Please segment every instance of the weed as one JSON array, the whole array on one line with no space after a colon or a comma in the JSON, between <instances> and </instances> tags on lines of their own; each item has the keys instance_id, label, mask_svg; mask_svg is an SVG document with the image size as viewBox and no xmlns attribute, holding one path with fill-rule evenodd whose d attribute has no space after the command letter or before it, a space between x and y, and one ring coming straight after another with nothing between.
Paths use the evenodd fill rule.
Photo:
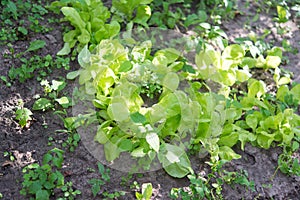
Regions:
<instances>
[{"instance_id":1,"label":"weed","mask_svg":"<svg viewBox=\"0 0 300 200\"><path fill-rule=\"evenodd\" d=\"M4 157L9 157L10 162L11 161L14 161L16 159L12 152L5 151L3 154Z\"/></svg>"},{"instance_id":2,"label":"weed","mask_svg":"<svg viewBox=\"0 0 300 200\"><path fill-rule=\"evenodd\" d=\"M90 183L92 187L91 189L94 197L96 197L101 190L102 190L102 186L103 186L108 182L110 181L110 170L105 168L101 163L98 163L98 172L100 173L101 177L102 178L94 178L90 180L89 181L89 185ZM119 197L125 195L125 192L121 191L118 191L113 193L109 193L106 191L101 192L101 194L105 199L107 198L111 199Z\"/></svg>"},{"instance_id":3,"label":"weed","mask_svg":"<svg viewBox=\"0 0 300 200\"><path fill-rule=\"evenodd\" d=\"M18 107L15 113L16 117L14 118L19 121L19 125L23 128L24 126L29 127L29 123L32 119L32 117L31 117L33 114L29 109L24 107L24 103L20 98Z\"/></svg>"},{"instance_id":4,"label":"weed","mask_svg":"<svg viewBox=\"0 0 300 200\"><path fill-rule=\"evenodd\" d=\"M19 194L33 196L38 200L46 200L50 199L50 196L54 195L54 190L58 188L62 190L65 196L65 199L73 200L76 195L81 193L77 190L73 191L72 186L69 182L66 186L64 182L64 177L59 170L62 166L63 160L63 151L59 149L55 148L46 153L43 157L43 161L41 167L38 163L31 164L27 166L22 170L24 174L23 177L24 179L22 183L23 187Z\"/></svg>"},{"instance_id":5,"label":"weed","mask_svg":"<svg viewBox=\"0 0 300 200\"><path fill-rule=\"evenodd\" d=\"M73 186L73 183L71 182L67 182L66 184L61 187L61 191L63 192L63 197L58 198L57 200L74 200L76 196L81 194L81 191L79 190L74 190L72 186Z\"/></svg>"},{"instance_id":6,"label":"weed","mask_svg":"<svg viewBox=\"0 0 300 200\"><path fill-rule=\"evenodd\" d=\"M152 196L152 184L150 183L143 183L142 186L142 193L136 192L135 195L137 199L138 200L150 200Z\"/></svg>"},{"instance_id":7,"label":"weed","mask_svg":"<svg viewBox=\"0 0 300 200\"><path fill-rule=\"evenodd\" d=\"M60 96L59 94L65 87L67 82L63 81L52 80L51 85L47 80L43 80L42 79L41 84L44 88L44 92L46 96L47 97L38 98L33 105L33 110L38 110L45 111L54 108L55 104L57 104L61 106L63 108L68 108L70 105L71 107L71 99L65 96L59 97Z\"/></svg>"},{"instance_id":8,"label":"weed","mask_svg":"<svg viewBox=\"0 0 300 200\"><path fill-rule=\"evenodd\" d=\"M278 159L278 167L282 173L286 174L290 176L294 175L296 176L300 176L300 156L299 152L297 152L299 149L299 141L294 141L291 147L286 146L283 148L284 150L282 154L281 153Z\"/></svg>"}]
</instances>

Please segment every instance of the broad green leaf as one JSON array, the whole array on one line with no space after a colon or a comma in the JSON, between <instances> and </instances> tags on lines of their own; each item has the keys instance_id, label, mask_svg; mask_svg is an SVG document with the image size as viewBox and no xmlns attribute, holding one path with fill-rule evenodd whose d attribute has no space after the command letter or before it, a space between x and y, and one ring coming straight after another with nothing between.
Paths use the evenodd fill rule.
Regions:
<instances>
[{"instance_id":1,"label":"broad green leaf","mask_svg":"<svg viewBox=\"0 0 300 200\"><path fill-rule=\"evenodd\" d=\"M283 55L281 48L279 47L274 47L266 53L270 56L278 56L281 60L282 58L282 53Z\"/></svg>"},{"instance_id":2,"label":"broad green leaf","mask_svg":"<svg viewBox=\"0 0 300 200\"><path fill-rule=\"evenodd\" d=\"M224 50L222 54L222 57L226 59L234 60L238 60L243 58L245 54L245 52L243 48L240 45L236 44L232 44L234 45L227 46Z\"/></svg>"},{"instance_id":3,"label":"broad green leaf","mask_svg":"<svg viewBox=\"0 0 300 200\"><path fill-rule=\"evenodd\" d=\"M279 22L283 23L288 21L288 11L286 10L287 9L279 5L277 5L277 9L278 19Z\"/></svg>"},{"instance_id":4,"label":"broad green leaf","mask_svg":"<svg viewBox=\"0 0 300 200\"><path fill-rule=\"evenodd\" d=\"M130 114L130 116L131 120L135 123L139 123L143 124L147 121L146 120L145 116L138 112L137 112Z\"/></svg>"},{"instance_id":5,"label":"broad green leaf","mask_svg":"<svg viewBox=\"0 0 300 200\"><path fill-rule=\"evenodd\" d=\"M51 88L55 91L59 92L65 88L66 84L66 82L64 81L60 81L52 80L52 83Z\"/></svg>"},{"instance_id":6,"label":"broad green leaf","mask_svg":"<svg viewBox=\"0 0 300 200\"><path fill-rule=\"evenodd\" d=\"M218 142L219 145L222 146L226 146L230 147L234 146L237 142L239 138L239 133L237 132L233 132L230 134L225 136L221 136Z\"/></svg>"},{"instance_id":7,"label":"broad green leaf","mask_svg":"<svg viewBox=\"0 0 300 200\"><path fill-rule=\"evenodd\" d=\"M53 107L52 103L49 99L43 98L41 98L36 101L35 102L33 105L33 110L40 110L44 111Z\"/></svg>"},{"instance_id":8,"label":"broad green leaf","mask_svg":"<svg viewBox=\"0 0 300 200\"><path fill-rule=\"evenodd\" d=\"M94 140L100 143L100 144L104 144L108 142L109 140L107 133L105 132L101 126L100 126L97 131L97 133L94 138Z\"/></svg>"},{"instance_id":9,"label":"broad green leaf","mask_svg":"<svg viewBox=\"0 0 300 200\"><path fill-rule=\"evenodd\" d=\"M120 153L120 149L118 148L117 144L115 144L111 142L108 142L104 144L104 149L106 160L109 161L109 162L114 160L119 157Z\"/></svg>"},{"instance_id":10,"label":"broad green leaf","mask_svg":"<svg viewBox=\"0 0 300 200\"><path fill-rule=\"evenodd\" d=\"M238 159L242 157L240 155L235 153L230 147L226 146L221 146L220 148L219 146L219 151L218 153L221 159L225 160L230 161L233 159Z\"/></svg>"},{"instance_id":11,"label":"broad green leaf","mask_svg":"<svg viewBox=\"0 0 300 200\"><path fill-rule=\"evenodd\" d=\"M276 98L281 101L284 102L285 100L285 96L289 93L289 89L287 85L283 85L279 87L276 94Z\"/></svg>"},{"instance_id":12,"label":"broad green leaf","mask_svg":"<svg viewBox=\"0 0 300 200\"><path fill-rule=\"evenodd\" d=\"M258 124L258 120L255 115L251 114L252 115L247 115L246 118L246 122L249 127L252 128L253 131L255 131Z\"/></svg>"},{"instance_id":13,"label":"broad green leaf","mask_svg":"<svg viewBox=\"0 0 300 200\"><path fill-rule=\"evenodd\" d=\"M28 190L29 194L36 194L36 192L42 189L42 186L38 180L37 180L33 182L32 183L28 188L29 192Z\"/></svg>"},{"instance_id":14,"label":"broad green leaf","mask_svg":"<svg viewBox=\"0 0 300 200\"><path fill-rule=\"evenodd\" d=\"M41 190L43 189L39 190L36 192L36 200L48 200L50 196L49 195L47 191L45 190Z\"/></svg>"},{"instance_id":15,"label":"broad green leaf","mask_svg":"<svg viewBox=\"0 0 300 200\"><path fill-rule=\"evenodd\" d=\"M143 200L150 200L152 196L152 189L153 191L152 184L150 183L143 183L142 186L142 190Z\"/></svg>"},{"instance_id":16,"label":"broad green leaf","mask_svg":"<svg viewBox=\"0 0 300 200\"><path fill-rule=\"evenodd\" d=\"M137 8L135 19L134 17L133 22L143 25L143 26L148 27L147 22L151 16L151 10L150 6L144 5L142 5Z\"/></svg>"},{"instance_id":17,"label":"broad green leaf","mask_svg":"<svg viewBox=\"0 0 300 200\"><path fill-rule=\"evenodd\" d=\"M237 81L236 78L236 71L235 71L231 69L227 70L219 70L218 74L215 74L217 75L212 77L214 80L216 76L216 81L220 83L222 83L227 86L231 86Z\"/></svg>"},{"instance_id":18,"label":"broad green leaf","mask_svg":"<svg viewBox=\"0 0 300 200\"><path fill-rule=\"evenodd\" d=\"M149 40L147 40L143 42L139 45L134 46L131 53L133 57L134 60L138 62L144 62L146 59L150 54L152 46L152 42Z\"/></svg>"},{"instance_id":19,"label":"broad green leaf","mask_svg":"<svg viewBox=\"0 0 300 200\"><path fill-rule=\"evenodd\" d=\"M242 67L248 67L250 69L256 67L256 60L253 58L248 57L244 57L241 64Z\"/></svg>"},{"instance_id":20,"label":"broad green leaf","mask_svg":"<svg viewBox=\"0 0 300 200\"><path fill-rule=\"evenodd\" d=\"M135 149L131 152L131 156L136 157L143 157L147 154L145 153L144 152L144 148L143 147L139 147Z\"/></svg>"},{"instance_id":21,"label":"broad green leaf","mask_svg":"<svg viewBox=\"0 0 300 200\"><path fill-rule=\"evenodd\" d=\"M118 146L120 150L120 151L124 152L122 151L131 151L133 147L133 142L129 139L122 139L118 145Z\"/></svg>"},{"instance_id":22,"label":"broad green leaf","mask_svg":"<svg viewBox=\"0 0 300 200\"><path fill-rule=\"evenodd\" d=\"M254 79L248 82L248 97L252 97L253 98L257 96L259 98L266 93L266 86L264 82L262 81L254 80Z\"/></svg>"},{"instance_id":23,"label":"broad green leaf","mask_svg":"<svg viewBox=\"0 0 300 200\"><path fill-rule=\"evenodd\" d=\"M119 72L126 72L130 71L133 67L132 63L129 61L125 61L120 65Z\"/></svg>"},{"instance_id":24,"label":"broad green leaf","mask_svg":"<svg viewBox=\"0 0 300 200\"><path fill-rule=\"evenodd\" d=\"M248 131L244 130L239 130L239 140L241 143L241 149L244 150L244 145L245 147L246 142L250 141L251 142L255 141L257 137L256 136L256 135Z\"/></svg>"},{"instance_id":25,"label":"broad green leaf","mask_svg":"<svg viewBox=\"0 0 300 200\"><path fill-rule=\"evenodd\" d=\"M266 66L267 68L271 68L275 69L276 68L280 65L281 61L280 57L276 56L267 56L266 59Z\"/></svg>"},{"instance_id":26,"label":"broad green leaf","mask_svg":"<svg viewBox=\"0 0 300 200\"><path fill-rule=\"evenodd\" d=\"M128 120L130 115L129 109L128 108L126 102L123 97L121 97L117 96L119 97L114 97L112 100L112 102L108 109L108 115L113 119L120 122L123 121Z\"/></svg>"},{"instance_id":27,"label":"broad green leaf","mask_svg":"<svg viewBox=\"0 0 300 200\"><path fill-rule=\"evenodd\" d=\"M291 79L288 77L284 77L280 78L277 84L280 86L281 85L286 85L290 83L291 83Z\"/></svg>"},{"instance_id":28,"label":"broad green leaf","mask_svg":"<svg viewBox=\"0 0 300 200\"><path fill-rule=\"evenodd\" d=\"M108 37L106 38L112 38L119 34L121 28L120 24L116 21L111 21L110 24L106 25L105 25L107 29L108 33Z\"/></svg>"},{"instance_id":29,"label":"broad green leaf","mask_svg":"<svg viewBox=\"0 0 300 200\"><path fill-rule=\"evenodd\" d=\"M75 8L71 7L65 7L61 8L62 13L64 14L66 18L70 21L73 26L78 27L81 31L85 30L86 24L81 18L79 14L76 10Z\"/></svg>"},{"instance_id":30,"label":"broad green leaf","mask_svg":"<svg viewBox=\"0 0 300 200\"><path fill-rule=\"evenodd\" d=\"M160 143L158 135L154 132L149 132L151 133L147 133L146 138L146 140L147 142L154 151L158 152L159 150Z\"/></svg>"},{"instance_id":31,"label":"broad green leaf","mask_svg":"<svg viewBox=\"0 0 300 200\"><path fill-rule=\"evenodd\" d=\"M290 92L293 96L293 98L297 99L299 102L300 104L300 84L295 85L293 88L292 88Z\"/></svg>"},{"instance_id":32,"label":"broad green leaf","mask_svg":"<svg viewBox=\"0 0 300 200\"><path fill-rule=\"evenodd\" d=\"M64 42L67 43L72 43L77 35L79 35L80 32L77 28L76 30L72 30L64 34L63 39Z\"/></svg>"},{"instance_id":33,"label":"broad green leaf","mask_svg":"<svg viewBox=\"0 0 300 200\"><path fill-rule=\"evenodd\" d=\"M30 42L30 45L29 48L24 52L35 51L42 48L46 45L46 42L43 40L36 40L32 42Z\"/></svg>"},{"instance_id":34,"label":"broad green leaf","mask_svg":"<svg viewBox=\"0 0 300 200\"><path fill-rule=\"evenodd\" d=\"M78 55L78 62L82 68L86 68L90 63L90 59L91 55L90 51L88 49L88 45L85 45L83 49L82 49Z\"/></svg>"},{"instance_id":35,"label":"broad green leaf","mask_svg":"<svg viewBox=\"0 0 300 200\"><path fill-rule=\"evenodd\" d=\"M183 149L177 146L168 144L165 144L165 148L162 148L166 151L164 153L160 152L158 155L159 160L162 164L164 169L165 169L168 174L174 177L181 178L185 176L192 171L191 165L188 157Z\"/></svg>"},{"instance_id":36,"label":"broad green leaf","mask_svg":"<svg viewBox=\"0 0 300 200\"><path fill-rule=\"evenodd\" d=\"M203 79L207 79L212 77L211 76L217 72L217 68L218 64L220 61L220 54L217 52L213 50L209 50L205 51L202 51L197 54L196 53L195 62L198 68L199 72Z\"/></svg>"},{"instance_id":37,"label":"broad green leaf","mask_svg":"<svg viewBox=\"0 0 300 200\"><path fill-rule=\"evenodd\" d=\"M155 53L155 57L160 57L164 58L164 59L167 65L168 64L175 62L178 59L181 54L179 51L173 48L168 48L160 50Z\"/></svg>"},{"instance_id":38,"label":"broad green leaf","mask_svg":"<svg viewBox=\"0 0 300 200\"><path fill-rule=\"evenodd\" d=\"M61 55L59 56L64 55L68 55L71 51L70 44L68 43L64 43L64 45L62 49L58 52L57 51L57 55Z\"/></svg>"},{"instance_id":39,"label":"broad green leaf","mask_svg":"<svg viewBox=\"0 0 300 200\"><path fill-rule=\"evenodd\" d=\"M91 37L89 32L87 30L83 29L81 32L81 34L77 37L78 41L82 44L88 44L90 40Z\"/></svg>"},{"instance_id":40,"label":"broad green leaf","mask_svg":"<svg viewBox=\"0 0 300 200\"><path fill-rule=\"evenodd\" d=\"M179 79L178 75L176 73L172 72L171 72L167 74L166 75L163 80L162 85L168 89L172 91L174 91L178 88L180 80Z\"/></svg>"},{"instance_id":41,"label":"broad green leaf","mask_svg":"<svg viewBox=\"0 0 300 200\"><path fill-rule=\"evenodd\" d=\"M66 76L67 79L72 80L79 76L80 74L80 70L76 70L78 71L73 71L68 73Z\"/></svg>"},{"instance_id":42,"label":"broad green leaf","mask_svg":"<svg viewBox=\"0 0 300 200\"><path fill-rule=\"evenodd\" d=\"M237 81L241 82L245 82L246 81L252 76L250 72L247 70L235 70L236 76Z\"/></svg>"},{"instance_id":43,"label":"broad green leaf","mask_svg":"<svg viewBox=\"0 0 300 200\"><path fill-rule=\"evenodd\" d=\"M264 131L263 131L259 133L257 137L257 141L258 145L262 147L262 148L269 149L271 145L274 140L275 134L270 134Z\"/></svg>"},{"instance_id":44,"label":"broad green leaf","mask_svg":"<svg viewBox=\"0 0 300 200\"><path fill-rule=\"evenodd\" d=\"M54 100L57 101L60 105L64 106L62 105L66 105L70 103L68 98L64 96L65 97L62 97Z\"/></svg>"}]
</instances>

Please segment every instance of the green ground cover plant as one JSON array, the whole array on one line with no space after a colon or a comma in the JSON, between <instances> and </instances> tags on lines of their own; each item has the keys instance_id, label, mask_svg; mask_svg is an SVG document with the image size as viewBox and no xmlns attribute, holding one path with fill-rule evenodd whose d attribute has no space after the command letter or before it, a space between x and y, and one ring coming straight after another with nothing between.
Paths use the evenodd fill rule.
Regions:
<instances>
[{"instance_id":1,"label":"green ground cover plant","mask_svg":"<svg viewBox=\"0 0 300 200\"><path fill-rule=\"evenodd\" d=\"M1 76L1 80L8 86L16 79L22 83L38 74L38 80L44 88L44 95L36 98L31 110L38 111L55 110L64 123L65 130L57 130L57 133L65 133L69 135L61 145L73 152L80 141L80 134L76 132L76 128L97 124L94 140L103 146L105 157L108 162L113 162L127 152L139 165L132 168L151 169L153 163L157 161L170 176L178 178L188 177L190 183L188 187L171 189L170 197L176 199L222 199L223 184L240 184L253 191L255 183L248 179L247 172L232 172L221 169L228 162L242 157L233 150L236 145L243 151L247 143L260 148L282 147L283 152L278 159L278 166L274 174L279 170L289 176L300 175L299 153L300 131L299 126L300 84L292 82L292 76L281 68L281 64L286 62L281 48L268 44L264 40L271 33L267 31L259 37L251 32L247 38L237 38L235 43L229 44L227 36L220 27L221 21L235 16L236 1L214 0L201 1L197 6L200 10L194 15L186 11L192 8L192 1L172 0L167 1L147 0L112 1L111 10L99 0L67 1L55 1L46 8L26 0L22 8L20 1L1 0L4 11L0 16L3 27L0 31L0 41L13 41L26 38L30 31L43 33L49 30L38 23L50 9L65 16L62 20L70 23L72 28L63 35L64 45L55 58L49 55L42 57L34 54L46 46L45 40L33 40L26 51L16 54L11 45L9 57L20 59L21 67L11 67L7 77ZM35 163L24 168L24 173L21 194L37 199L50 199L58 188L63 196L57 199L75 199L81 192L73 188L72 182L65 183L64 177L60 171L63 161L63 151L55 148L44 155L42 165ZM130 35L135 28L144 33L153 25L162 28L178 29L182 26L186 32L191 27L197 35L188 39L188 43L193 43L192 48L183 50L196 52L192 62L180 51L174 48L161 48L154 40L137 41ZM56 68L69 69L69 58L61 56L72 54L76 55L80 68L67 74L66 78L70 80L78 79L79 87L74 90L74 102L67 96L62 93L68 82L64 80L43 80ZM98 162L98 171L102 177L89 180L93 196L108 199L117 198L126 194L123 190L110 193L102 188L110 179L110 171ZM275 5L274 1L266 1L268 6L261 9L276 9L275 21L280 24L290 20L290 6L298 6L296 2L282 0ZM208 154L210 172L206 174L196 173L192 167L190 156L195 156L204 152ZM23 129L32 119L33 113L21 103L15 113L15 118ZM84 114L69 117L65 109L83 102L92 104L92 109L86 109ZM151 199L153 188L152 183L144 183L135 194L136 199ZM286 52L298 53L284 39L281 44ZM258 70L271 76L268 80L260 80L255 76ZM28 20L22 20L21 16L28 13L27 9L30 13ZM18 26L6 29L18 19ZM124 35L119 34L122 30L126 31ZM278 31L285 31L279 26Z\"/></svg>"},{"instance_id":2,"label":"green ground cover plant","mask_svg":"<svg viewBox=\"0 0 300 200\"><path fill-rule=\"evenodd\" d=\"M54 189L61 189L64 196L58 199L63 199L72 200L77 195L81 193L79 190L73 190L71 181L65 184L63 174L58 170L62 168L63 158L63 151L59 149L55 148L46 153L43 158L42 166L37 163L31 164L25 167L23 170L24 175L23 176L24 180L22 183L23 189L19 192L25 196L33 196L37 200L45 200L50 199L51 196L54 195Z\"/></svg>"}]
</instances>

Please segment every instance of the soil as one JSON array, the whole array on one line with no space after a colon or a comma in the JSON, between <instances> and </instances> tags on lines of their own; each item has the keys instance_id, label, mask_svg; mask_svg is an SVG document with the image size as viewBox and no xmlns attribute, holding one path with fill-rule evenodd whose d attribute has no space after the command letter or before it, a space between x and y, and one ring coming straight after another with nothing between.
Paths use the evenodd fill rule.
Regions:
<instances>
[{"instance_id":1,"label":"soil","mask_svg":"<svg viewBox=\"0 0 300 200\"><path fill-rule=\"evenodd\" d=\"M52 112L34 112L33 120L28 128L21 129L14 117L14 113L18 104L18 99L22 99L25 103L25 107L32 108L35 95L44 93L38 81L32 78L24 83L15 82L10 88L1 82L0 89L0 192L5 200L27 199L19 193L22 187L22 167L34 162L40 163L44 154L54 146L48 146L48 138L53 136L55 145L60 148L62 141L66 139L68 135L55 132L63 128L63 122ZM237 146L234 150L243 157L224 166L229 171L235 171L244 170L248 172L249 179L255 182L255 192L236 184L235 186L224 185L223 192L224 199L290 199L295 200L300 198L300 177L289 177L278 171L273 178L277 165L277 159L282 150L276 147L266 150L257 148L246 144L245 151L241 151ZM260 18L255 22L250 21L254 16L259 6L253 3L251 7L245 8L245 0L239 0L239 10L241 14L236 16L234 20L229 20L222 25L231 42L234 42L234 38L247 36L250 30L244 28L244 24L248 23L251 30L260 36L265 29L271 30L271 34L265 40L275 42L278 46L284 38L288 40L292 46L300 51L300 31L295 16L284 25L290 30L287 34L278 35L273 17L275 12L261 13ZM172 187L186 187L189 183L187 178L180 179L172 178L162 169L140 175L136 174L131 178L122 182L122 177L127 177L127 173L111 169L111 181L104 186L100 191L126 191L126 195L117 199L135 199L135 191L129 188L135 180L139 183L151 182L154 188L153 199L159 199L163 200L170 199L168 195ZM64 151L64 164L62 170L66 181L73 181L73 187L83 193L76 198L85 200L92 199L102 199L98 196L93 198L88 181L92 178L100 178L99 173L90 171L89 168L97 169L98 160L91 155L81 141L74 152ZM29 42L35 39L44 39L48 45L37 53L43 55L49 54L54 55L63 45L61 28L59 24L48 35L36 34L31 34L27 41L18 41L12 45L17 52L24 51L28 46ZM283 67L294 73L294 81L300 82L300 54L285 53L289 60ZM0 46L0 75L6 76L10 66L19 65L18 61L4 58L4 54L8 51L7 46ZM208 157L193 160L193 167L196 172L205 170L204 162ZM56 70L46 79L50 80L65 76L67 72L63 70ZM10 161L9 157L4 157L4 152L11 152L16 160ZM71 71L80 68L76 62L71 62ZM73 89L69 86L69 92Z\"/></svg>"}]
</instances>

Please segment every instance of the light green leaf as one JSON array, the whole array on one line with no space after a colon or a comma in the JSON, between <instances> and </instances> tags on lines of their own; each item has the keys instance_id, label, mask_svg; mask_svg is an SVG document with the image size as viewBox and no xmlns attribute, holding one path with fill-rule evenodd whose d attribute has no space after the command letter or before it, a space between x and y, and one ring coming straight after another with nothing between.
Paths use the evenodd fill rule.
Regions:
<instances>
[{"instance_id":1,"label":"light green leaf","mask_svg":"<svg viewBox=\"0 0 300 200\"><path fill-rule=\"evenodd\" d=\"M130 71L133 67L132 63L129 61L125 61L120 65L119 72L126 72Z\"/></svg>"},{"instance_id":2,"label":"light green leaf","mask_svg":"<svg viewBox=\"0 0 300 200\"><path fill-rule=\"evenodd\" d=\"M165 60L166 64L169 64L174 62L178 59L181 54L179 51L173 48L168 48L160 50L155 53L155 57L161 57Z\"/></svg>"},{"instance_id":3,"label":"light green leaf","mask_svg":"<svg viewBox=\"0 0 300 200\"><path fill-rule=\"evenodd\" d=\"M253 131L255 131L258 124L258 120L255 115L251 115L253 114L249 115L246 117L246 122L249 127L252 128Z\"/></svg>"},{"instance_id":4,"label":"light green leaf","mask_svg":"<svg viewBox=\"0 0 300 200\"><path fill-rule=\"evenodd\" d=\"M240 155L235 153L230 147L226 146L221 146L220 148L219 146L219 151L218 153L221 159L225 160L230 161L233 159L238 159L242 157Z\"/></svg>"},{"instance_id":5,"label":"light green leaf","mask_svg":"<svg viewBox=\"0 0 300 200\"><path fill-rule=\"evenodd\" d=\"M262 81L260 81L252 79L252 80L248 82L248 97L252 97L253 98L257 96L259 98L266 93L266 86L264 82Z\"/></svg>"},{"instance_id":6,"label":"light green leaf","mask_svg":"<svg viewBox=\"0 0 300 200\"><path fill-rule=\"evenodd\" d=\"M117 96L119 97L114 97L112 100L112 102L108 109L108 115L113 119L120 122L123 121L128 120L130 115L129 109L128 108L126 102L123 97Z\"/></svg>"},{"instance_id":7,"label":"light green leaf","mask_svg":"<svg viewBox=\"0 0 300 200\"><path fill-rule=\"evenodd\" d=\"M243 48L240 45L236 44L232 44L234 45L227 46L224 50L222 54L222 57L226 59L234 60L238 60L243 58L245 54L245 52Z\"/></svg>"},{"instance_id":8,"label":"light green leaf","mask_svg":"<svg viewBox=\"0 0 300 200\"><path fill-rule=\"evenodd\" d=\"M90 33L86 30L84 28L81 32L81 34L77 37L78 41L82 44L88 44L90 40Z\"/></svg>"},{"instance_id":9,"label":"light green leaf","mask_svg":"<svg viewBox=\"0 0 300 200\"><path fill-rule=\"evenodd\" d=\"M66 18L70 21L73 26L78 27L81 31L85 30L86 24L81 18L79 14L76 10L75 8L71 7L65 7L61 8L62 13L64 14Z\"/></svg>"},{"instance_id":10,"label":"light green leaf","mask_svg":"<svg viewBox=\"0 0 300 200\"><path fill-rule=\"evenodd\" d=\"M53 107L53 106L50 100L45 98L41 98L36 101L35 102L33 105L33 110L40 110L44 111Z\"/></svg>"},{"instance_id":11,"label":"light green leaf","mask_svg":"<svg viewBox=\"0 0 300 200\"><path fill-rule=\"evenodd\" d=\"M279 79L278 83L279 87L281 85L285 85L291 83L291 79L288 77L283 77Z\"/></svg>"},{"instance_id":12,"label":"light green leaf","mask_svg":"<svg viewBox=\"0 0 300 200\"><path fill-rule=\"evenodd\" d=\"M276 68L280 65L281 61L280 57L276 56L267 56L266 59L266 66L267 68L271 68L275 69Z\"/></svg>"},{"instance_id":13,"label":"light green leaf","mask_svg":"<svg viewBox=\"0 0 300 200\"><path fill-rule=\"evenodd\" d=\"M54 100L56 101L61 105L65 105L70 103L68 98L64 96L65 97L62 97Z\"/></svg>"},{"instance_id":14,"label":"light green leaf","mask_svg":"<svg viewBox=\"0 0 300 200\"><path fill-rule=\"evenodd\" d=\"M133 22L140 24L146 27L148 27L147 22L148 20L151 16L151 10L150 6L144 5L142 5L137 8L135 19L134 17Z\"/></svg>"},{"instance_id":15,"label":"light green leaf","mask_svg":"<svg viewBox=\"0 0 300 200\"><path fill-rule=\"evenodd\" d=\"M300 84L295 85L293 88L292 88L290 92L293 96L293 98L297 99L299 102L300 104Z\"/></svg>"},{"instance_id":16,"label":"light green leaf","mask_svg":"<svg viewBox=\"0 0 300 200\"><path fill-rule=\"evenodd\" d=\"M85 45L83 49L82 49L78 55L78 62L82 68L86 68L90 63L90 59L91 55L90 51L88 49L88 45Z\"/></svg>"},{"instance_id":17,"label":"light green leaf","mask_svg":"<svg viewBox=\"0 0 300 200\"><path fill-rule=\"evenodd\" d=\"M64 43L64 45L62 49L58 52L57 51L57 55L61 55L59 56L64 55L68 55L71 51L70 44L68 43Z\"/></svg>"},{"instance_id":18,"label":"light green leaf","mask_svg":"<svg viewBox=\"0 0 300 200\"><path fill-rule=\"evenodd\" d=\"M139 147L135 149L131 152L131 156L136 157L143 157L147 154L145 153L144 152L144 148L143 147Z\"/></svg>"},{"instance_id":19,"label":"light green leaf","mask_svg":"<svg viewBox=\"0 0 300 200\"><path fill-rule=\"evenodd\" d=\"M60 81L52 80L52 85L51 86L52 90L59 92L65 88L66 84L66 82L64 81Z\"/></svg>"},{"instance_id":20,"label":"light green leaf","mask_svg":"<svg viewBox=\"0 0 300 200\"><path fill-rule=\"evenodd\" d=\"M264 131L261 131L259 135L257 137L257 141L258 145L262 147L262 148L269 149L271 145L274 140L275 134L270 134Z\"/></svg>"},{"instance_id":21,"label":"light green leaf","mask_svg":"<svg viewBox=\"0 0 300 200\"><path fill-rule=\"evenodd\" d=\"M78 71L69 72L66 76L67 79L72 80L76 78L76 77L80 75L80 70L76 70Z\"/></svg>"},{"instance_id":22,"label":"light green leaf","mask_svg":"<svg viewBox=\"0 0 300 200\"><path fill-rule=\"evenodd\" d=\"M152 196L152 189L153 191L152 184L150 183L143 183L142 186L142 190L143 200L150 200Z\"/></svg>"},{"instance_id":23,"label":"light green leaf","mask_svg":"<svg viewBox=\"0 0 300 200\"><path fill-rule=\"evenodd\" d=\"M114 160L119 157L120 153L120 149L118 148L117 144L115 144L111 142L108 142L104 144L104 149L106 160L109 161L109 162Z\"/></svg>"},{"instance_id":24,"label":"light green leaf","mask_svg":"<svg viewBox=\"0 0 300 200\"><path fill-rule=\"evenodd\" d=\"M165 169L168 174L174 177L181 178L185 176L193 171L188 157L183 149L177 146L168 144L165 144L164 153L160 152L158 155L159 160L162 164L164 169Z\"/></svg>"},{"instance_id":25,"label":"light green leaf","mask_svg":"<svg viewBox=\"0 0 300 200\"><path fill-rule=\"evenodd\" d=\"M153 150L157 152L159 151L159 147L160 143L159 138L157 134L153 132L149 133L147 133L146 138L147 143L148 143Z\"/></svg>"},{"instance_id":26,"label":"light green leaf","mask_svg":"<svg viewBox=\"0 0 300 200\"><path fill-rule=\"evenodd\" d=\"M172 91L174 91L178 88L180 80L179 79L178 75L176 73L172 72L171 72L167 74L166 75L163 80L162 85L168 89Z\"/></svg>"}]
</instances>

